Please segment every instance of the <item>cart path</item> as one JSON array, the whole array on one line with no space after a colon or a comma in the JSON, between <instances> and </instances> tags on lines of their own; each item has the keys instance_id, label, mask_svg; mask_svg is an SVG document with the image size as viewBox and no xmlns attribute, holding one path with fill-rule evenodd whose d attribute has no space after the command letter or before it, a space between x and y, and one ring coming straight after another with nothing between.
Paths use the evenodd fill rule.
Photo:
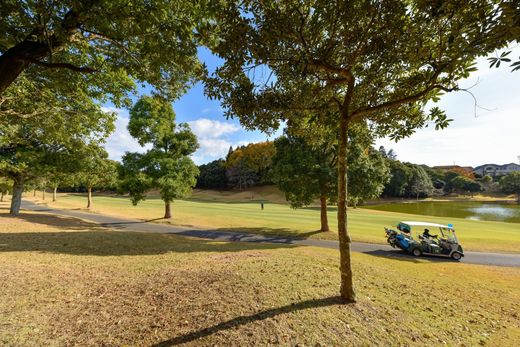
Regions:
<instances>
[{"instance_id":1,"label":"cart path","mask_svg":"<svg viewBox=\"0 0 520 347\"><path fill-rule=\"evenodd\" d=\"M338 240L300 239L291 237L263 235L248 233L230 232L215 230L208 230L182 227L111 216L75 210L55 209L28 201L22 201L22 208L27 210L43 212L88 220L97 223L102 226L129 231L159 233L164 233L222 241L266 243L276 243L300 246L310 246L335 249L339 248ZM352 251L383 257L394 257L414 261L421 259L434 262L445 262L458 263L447 258L435 257L427 257L415 258L399 250L394 249L388 245L353 242L351 245ZM477 252L465 252L465 256L461 262L466 263L486 265L520 267L520 254L491 253Z\"/></svg>"}]
</instances>

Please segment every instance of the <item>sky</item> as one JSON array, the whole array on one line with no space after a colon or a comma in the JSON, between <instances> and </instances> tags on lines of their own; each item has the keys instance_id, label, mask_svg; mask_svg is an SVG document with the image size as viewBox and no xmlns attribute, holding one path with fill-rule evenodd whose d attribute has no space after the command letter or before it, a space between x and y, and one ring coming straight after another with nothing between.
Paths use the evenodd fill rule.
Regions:
<instances>
[{"instance_id":1,"label":"sky","mask_svg":"<svg viewBox=\"0 0 520 347\"><path fill-rule=\"evenodd\" d=\"M431 166L442 165L477 166L482 164L493 163L501 164L520 161L520 149L520 71L514 72L507 66L502 65L499 69L490 69L486 58L482 58L477 61L478 71L474 72L469 78L459 83L460 87L469 89L473 96L466 92L461 91L444 95L439 102L427 106L437 106L444 110L453 121L447 129L436 131L431 127L419 130L408 138L395 142L385 138L376 140L375 147L383 146L396 152L398 160ZM198 165L226 156L230 146L236 147L240 145L274 139L282 133L282 128L270 137L258 131L248 131L241 127L238 120L226 119L219 101L209 99L204 95L203 86L199 83L194 86L183 96L173 104L178 122L187 122L198 138L200 148L191 156ZM126 151L133 152L146 151L130 135L126 129L129 115L128 110L116 108L107 103L103 109L118 113L115 131L109 138L105 146L111 159L120 160ZM211 72L221 61L205 49L199 49L199 57L208 67ZM520 46L516 46L510 56L515 60L520 56Z\"/></svg>"}]
</instances>

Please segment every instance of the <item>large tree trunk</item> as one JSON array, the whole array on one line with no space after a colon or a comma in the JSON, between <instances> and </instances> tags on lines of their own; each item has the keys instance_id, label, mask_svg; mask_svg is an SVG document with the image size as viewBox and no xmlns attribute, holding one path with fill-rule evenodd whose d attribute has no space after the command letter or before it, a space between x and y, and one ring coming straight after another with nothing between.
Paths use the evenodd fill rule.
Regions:
<instances>
[{"instance_id":1,"label":"large tree trunk","mask_svg":"<svg viewBox=\"0 0 520 347\"><path fill-rule=\"evenodd\" d=\"M169 201L165 201L165 212L164 219L170 219L172 218L171 209L171 202Z\"/></svg>"},{"instance_id":2,"label":"large tree trunk","mask_svg":"<svg viewBox=\"0 0 520 347\"><path fill-rule=\"evenodd\" d=\"M90 209L92 206L92 188L90 185L87 189L87 200L88 198L87 203L87 209Z\"/></svg>"},{"instance_id":3,"label":"large tree trunk","mask_svg":"<svg viewBox=\"0 0 520 347\"><path fill-rule=\"evenodd\" d=\"M45 188L43 188L42 193L42 200L45 200L45 195L46 191Z\"/></svg>"},{"instance_id":4,"label":"large tree trunk","mask_svg":"<svg viewBox=\"0 0 520 347\"><path fill-rule=\"evenodd\" d=\"M24 180L20 178L16 179L15 179L13 186L12 199L11 201L10 214L11 215L15 216L19 214L20 208L21 206L22 196L24 189Z\"/></svg>"},{"instance_id":5,"label":"large tree trunk","mask_svg":"<svg viewBox=\"0 0 520 347\"><path fill-rule=\"evenodd\" d=\"M321 196L320 199L320 213L321 227L321 231L325 232L330 230L329 227L328 223L327 208L327 200L326 196Z\"/></svg>"},{"instance_id":6,"label":"large tree trunk","mask_svg":"<svg viewBox=\"0 0 520 347\"><path fill-rule=\"evenodd\" d=\"M33 197L36 197L36 189L34 189L33 192Z\"/></svg>"},{"instance_id":7,"label":"large tree trunk","mask_svg":"<svg viewBox=\"0 0 520 347\"><path fill-rule=\"evenodd\" d=\"M353 275L351 263L351 239L348 232L347 225L347 153L348 137L347 133L348 127L348 111L344 110L340 115L338 159L338 210L337 214L340 257L341 282L340 293L342 299L348 302L355 302L356 298L353 283Z\"/></svg>"},{"instance_id":8,"label":"large tree trunk","mask_svg":"<svg viewBox=\"0 0 520 347\"><path fill-rule=\"evenodd\" d=\"M4 196L5 195L4 191L2 191L0 197L0 202L3 202Z\"/></svg>"},{"instance_id":9,"label":"large tree trunk","mask_svg":"<svg viewBox=\"0 0 520 347\"><path fill-rule=\"evenodd\" d=\"M3 54L0 57L0 94L1 96L4 92L30 64L28 60L22 58L26 57L30 57L38 60L44 57L48 52L46 49L41 56L41 54L34 54L30 51L34 51L36 46L47 46L34 42L24 41L9 49Z\"/></svg>"},{"instance_id":10,"label":"large tree trunk","mask_svg":"<svg viewBox=\"0 0 520 347\"><path fill-rule=\"evenodd\" d=\"M56 201L57 193L57 187L56 185L53 189L53 196L52 201L54 202Z\"/></svg>"}]
</instances>

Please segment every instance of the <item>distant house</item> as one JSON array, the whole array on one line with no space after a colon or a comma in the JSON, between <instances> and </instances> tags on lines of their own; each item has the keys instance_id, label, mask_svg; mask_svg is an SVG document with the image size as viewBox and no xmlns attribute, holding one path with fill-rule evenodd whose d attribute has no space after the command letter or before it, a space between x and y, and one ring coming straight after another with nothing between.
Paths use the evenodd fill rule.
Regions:
<instances>
[{"instance_id":1,"label":"distant house","mask_svg":"<svg viewBox=\"0 0 520 347\"><path fill-rule=\"evenodd\" d=\"M499 176L508 174L512 172L520 172L520 165L515 163L511 163L502 165L492 164L487 164L479 166L474 169L474 173L482 176L486 175L495 176Z\"/></svg>"}]
</instances>

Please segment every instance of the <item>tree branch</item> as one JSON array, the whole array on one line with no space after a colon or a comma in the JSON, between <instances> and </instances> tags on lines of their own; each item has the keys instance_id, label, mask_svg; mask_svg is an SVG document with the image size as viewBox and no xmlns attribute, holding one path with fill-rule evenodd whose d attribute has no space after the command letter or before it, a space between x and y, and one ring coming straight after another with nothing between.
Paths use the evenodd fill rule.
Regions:
<instances>
[{"instance_id":1,"label":"tree branch","mask_svg":"<svg viewBox=\"0 0 520 347\"><path fill-rule=\"evenodd\" d=\"M63 68L78 72L89 73L93 73L99 70L89 67L82 67L78 66L68 63L52 63L41 61L40 60L28 57L22 57L21 59L37 65L42 66L46 68Z\"/></svg>"},{"instance_id":2,"label":"tree branch","mask_svg":"<svg viewBox=\"0 0 520 347\"><path fill-rule=\"evenodd\" d=\"M417 93L395 100L386 102L375 106L369 107L363 107L359 108L352 113L350 117L352 119L356 119L364 115L386 109L392 108L396 108L404 104L414 102L419 100L435 89L439 89L448 92L459 90L458 87L449 88L439 84L432 84L423 90Z\"/></svg>"}]
</instances>

